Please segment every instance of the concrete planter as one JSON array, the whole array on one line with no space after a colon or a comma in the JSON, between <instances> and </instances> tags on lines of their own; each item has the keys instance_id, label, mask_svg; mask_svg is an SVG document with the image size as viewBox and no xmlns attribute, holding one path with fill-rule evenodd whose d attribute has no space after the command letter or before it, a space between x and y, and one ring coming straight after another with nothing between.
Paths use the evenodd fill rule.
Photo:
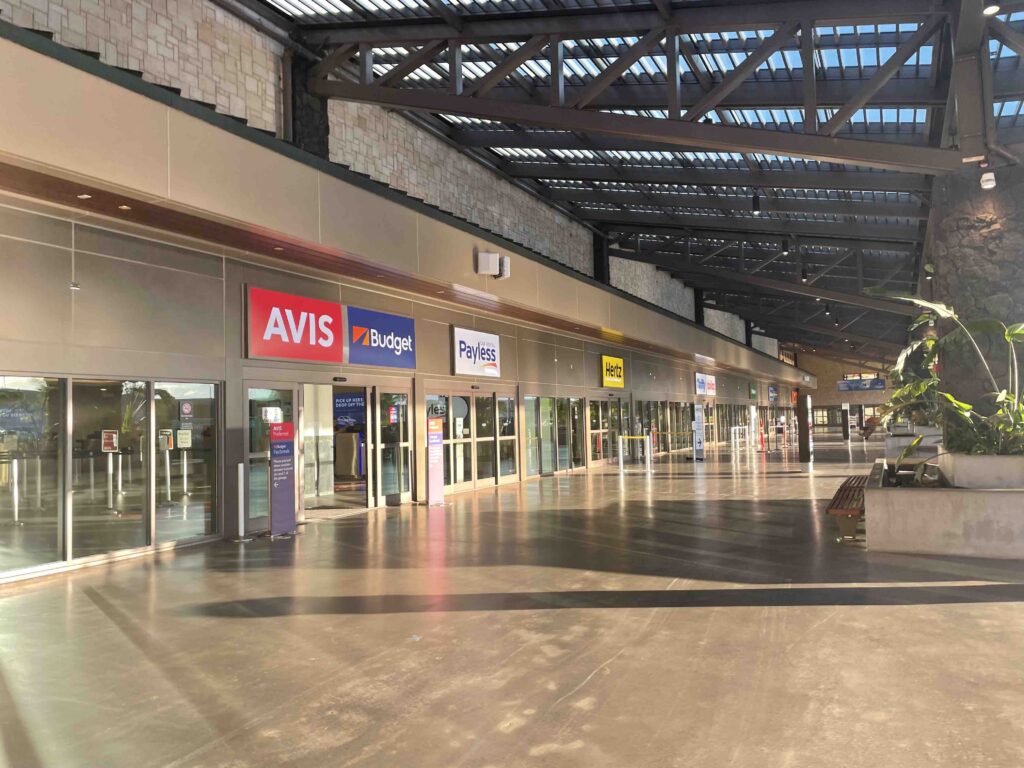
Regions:
<instances>
[{"instance_id":1,"label":"concrete planter","mask_svg":"<svg viewBox=\"0 0 1024 768\"><path fill-rule=\"evenodd\" d=\"M942 430L934 427L913 427L911 432L907 434L890 434L885 437L885 458L895 460L906 446L920 435L923 439L916 449L917 455L933 455L939 452L942 439Z\"/></svg>"},{"instance_id":2,"label":"concrete planter","mask_svg":"<svg viewBox=\"0 0 1024 768\"><path fill-rule=\"evenodd\" d=\"M878 461L865 488L865 518L866 542L869 549L878 551L1014 559L1024 559L1024 489L904 488L883 486L885 462Z\"/></svg>"},{"instance_id":3,"label":"concrete planter","mask_svg":"<svg viewBox=\"0 0 1024 768\"><path fill-rule=\"evenodd\" d=\"M936 462L949 483L957 488L976 489L1016 489L1024 491L1024 456L997 456L954 454L941 454ZM1020 513L1024 516L1024 505Z\"/></svg>"}]
</instances>

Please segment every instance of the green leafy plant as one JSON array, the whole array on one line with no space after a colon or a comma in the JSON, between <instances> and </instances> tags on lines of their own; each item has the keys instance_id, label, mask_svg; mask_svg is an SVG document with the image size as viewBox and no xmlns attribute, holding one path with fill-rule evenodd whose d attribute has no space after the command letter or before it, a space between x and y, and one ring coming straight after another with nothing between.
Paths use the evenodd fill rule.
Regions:
<instances>
[{"instance_id":1,"label":"green leafy plant","mask_svg":"<svg viewBox=\"0 0 1024 768\"><path fill-rule=\"evenodd\" d=\"M989 455L1024 455L1024 403L1021 399L1021 384L1016 345L1024 342L1024 322L1010 325L994 320L963 322L950 307L914 296L896 296L911 302L926 311L911 324L911 330L940 321L952 323L954 329L939 338L931 336L911 342L900 355L891 373L896 388L867 434L895 418L906 419L916 424L931 424L942 428L946 452ZM943 376L942 355L965 350L979 364L977 369L986 381L989 392L974 404L963 401L950 391L952 382ZM921 443L919 438L910 444L897 461L897 467ZM1001 386L995 371L1001 372L1005 364L1005 386ZM979 339L991 350L986 354Z\"/></svg>"}]
</instances>

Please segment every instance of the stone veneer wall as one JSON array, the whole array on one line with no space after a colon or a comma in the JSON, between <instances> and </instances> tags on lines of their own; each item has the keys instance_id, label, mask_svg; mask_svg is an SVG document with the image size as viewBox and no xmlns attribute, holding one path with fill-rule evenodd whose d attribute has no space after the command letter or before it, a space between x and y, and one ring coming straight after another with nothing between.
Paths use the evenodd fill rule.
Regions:
<instances>
[{"instance_id":1,"label":"stone veneer wall","mask_svg":"<svg viewBox=\"0 0 1024 768\"><path fill-rule=\"evenodd\" d=\"M989 192L979 188L979 171L937 177L934 183L929 251L936 268L932 288L936 299L953 306L960 315L969 319L995 318L1007 323L1024 322L1024 169L1012 167L996 170L998 186Z\"/></svg>"},{"instance_id":2,"label":"stone veneer wall","mask_svg":"<svg viewBox=\"0 0 1024 768\"><path fill-rule=\"evenodd\" d=\"M745 321L740 317L734 314L707 306L704 307L704 325L714 331L738 341L742 344L746 344L746 328Z\"/></svg>"},{"instance_id":3,"label":"stone veneer wall","mask_svg":"<svg viewBox=\"0 0 1024 768\"><path fill-rule=\"evenodd\" d=\"M246 23L205 0L0 0L0 18L18 26L53 32L55 40L65 46L96 52L104 63L140 71L147 81L180 88L184 97L215 104L218 111L245 119L255 127L276 132L280 119L280 70L281 46Z\"/></svg>"},{"instance_id":4,"label":"stone veneer wall","mask_svg":"<svg viewBox=\"0 0 1024 768\"><path fill-rule=\"evenodd\" d=\"M329 153L330 159L513 241L525 246L586 275L593 275L592 235L589 231L431 135L394 113L375 106L335 100L329 102Z\"/></svg>"},{"instance_id":5,"label":"stone veneer wall","mask_svg":"<svg viewBox=\"0 0 1024 768\"><path fill-rule=\"evenodd\" d=\"M611 285L625 292L643 299L683 317L691 320L695 319L694 291L665 272L658 270L654 265L618 257L609 256Z\"/></svg>"},{"instance_id":6,"label":"stone veneer wall","mask_svg":"<svg viewBox=\"0 0 1024 768\"><path fill-rule=\"evenodd\" d=\"M752 336L752 347L757 350L776 358L779 358L779 344L777 339L754 333Z\"/></svg>"}]
</instances>

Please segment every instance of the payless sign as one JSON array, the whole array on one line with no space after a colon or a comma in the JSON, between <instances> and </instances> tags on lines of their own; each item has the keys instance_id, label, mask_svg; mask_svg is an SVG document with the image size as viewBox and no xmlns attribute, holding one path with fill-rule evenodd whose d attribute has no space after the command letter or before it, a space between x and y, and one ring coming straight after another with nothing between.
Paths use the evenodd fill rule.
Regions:
<instances>
[{"instance_id":1,"label":"payless sign","mask_svg":"<svg viewBox=\"0 0 1024 768\"><path fill-rule=\"evenodd\" d=\"M341 304L287 294L250 286L248 293L248 353L251 358L275 358L343 363L344 336Z\"/></svg>"},{"instance_id":2,"label":"payless sign","mask_svg":"<svg viewBox=\"0 0 1024 768\"><path fill-rule=\"evenodd\" d=\"M454 327L453 332L453 344L454 374L461 375L500 377L500 339L498 335Z\"/></svg>"},{"instance_id":3,"label":"payless sign","mask_svg":"<svg viewBox=\"0 0 1024 768\"><path fill-rule=\"evenodd\" d=\"M624 359L605 355L602 355L601 361L602 367L602 386L612 388L624 388Z\"/></svg>"}]
</instances>

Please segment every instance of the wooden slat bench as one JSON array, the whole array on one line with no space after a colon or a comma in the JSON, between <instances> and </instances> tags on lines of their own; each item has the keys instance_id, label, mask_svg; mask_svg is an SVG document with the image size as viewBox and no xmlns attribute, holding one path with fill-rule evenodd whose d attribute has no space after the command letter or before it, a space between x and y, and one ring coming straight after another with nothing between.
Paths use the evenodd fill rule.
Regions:
<instances>
[{"instance_id":1,"label":"wooden slat bench","mask_svg":"<svg viewBox=\"0 0 1024 768\"><path fill-rule=\"evenodd\" d=\"M836 517L840 535L836 540L856 539L858 521L864 516L864 491L868 479L867 475L850 476L844 481L830 502L827 508L827 513Z\"/></svg>"}]
</instances>

